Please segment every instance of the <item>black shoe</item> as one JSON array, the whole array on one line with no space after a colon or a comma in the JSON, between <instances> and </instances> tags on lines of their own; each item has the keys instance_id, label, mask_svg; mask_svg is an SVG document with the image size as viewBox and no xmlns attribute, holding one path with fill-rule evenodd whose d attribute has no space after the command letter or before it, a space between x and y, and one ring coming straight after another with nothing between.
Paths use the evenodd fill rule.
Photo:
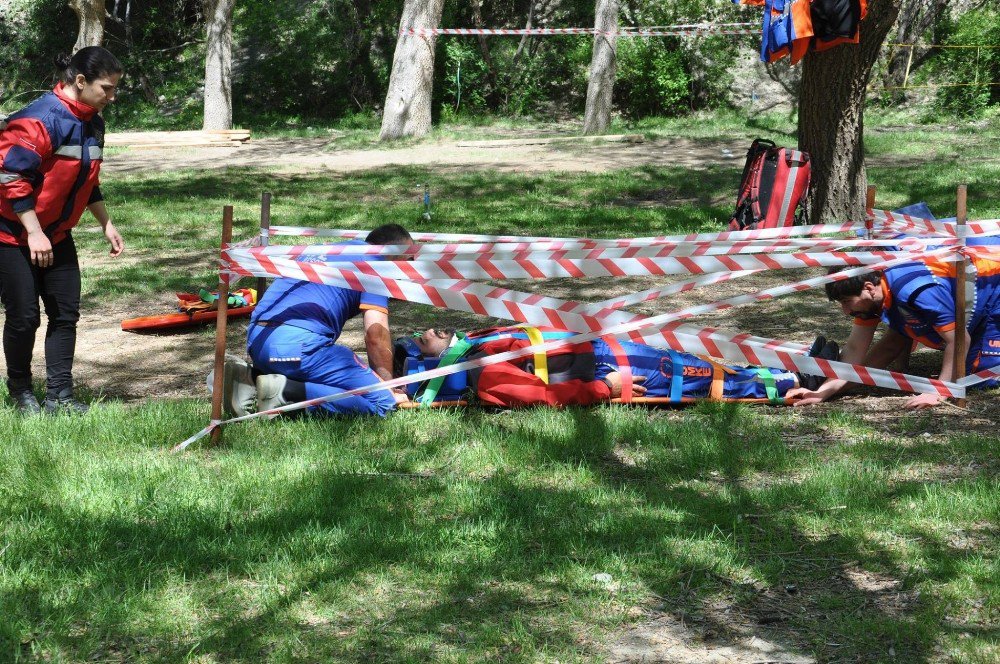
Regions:
<instances>
[{"instance_id":1,"label":"black shoe","mask_svg":"<svg viewBox=\"0 0 1000 664\"><path fill-rule=\"evenodd\" d=\"M75 399L71 393L67 395L61 395L54 398L50 397L46 397L44 404L45 413L51 415L59 414L82 415L89 411L89 406Z\"/></svg>"},{"instance_id":2,"label":"black shoe","mask_svg":"<svg viewBox=\"0 0 1000 664\"><path fill-rule=\"evenodd\" d=\"M818 335L812 345L808 353L809 356L830 361L837 361L841 358L838 344L834 341L827 341L824 336ZM808 374L799 374L799 383L802 388L815 391L828 379L824 376L819 376Z\"/></svg>"},{"instance_id":3,"label":"black shoe","mask_svg":"<svg viewBox=\"0 0 1000 664\"><path fill-rule=\"evenodd\" d=\"M27 416L35 415L41 413L41 405L30 388L28 389L22 389L11 392L11 398L14 402L17 412L22 415Z\"/></svg>"}]
</instances>

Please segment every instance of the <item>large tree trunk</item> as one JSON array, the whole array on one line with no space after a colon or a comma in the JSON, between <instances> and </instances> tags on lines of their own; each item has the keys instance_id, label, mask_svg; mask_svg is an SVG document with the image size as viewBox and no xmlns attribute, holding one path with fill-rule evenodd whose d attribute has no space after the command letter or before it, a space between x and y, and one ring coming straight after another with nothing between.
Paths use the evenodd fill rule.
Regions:
<instances>
[{"instance_id":1,"label":"large tree trunk","mask_svg":"<svg viewBox=\"0 0 1000 664\"><path fill-rule=\"evenodd\" d=\"M400 33L397 40L381 126L380 141L393 140L408 136L422 136L428 133L431 127L431 108L434 62L434 48L437 37L402 34L403 30L438 27L442 13L444 0L406 0L400 24Z\"/></svg>"},{"instance_id":2,"label":"large tree trunk","mask_svg":"<svg viewBox=\"0 0 1000 664\"><path fill-rule=\"evenodd\" d=\"M601 134L610 126L614 83L616 72L616 48L618 25L619 0L596 0L595 15L595 30L608 34L595 34L588 84L584 122L584 134Z\"/></svg>"},{"instance_id":3,"label":"large tree trunk","mask_svg":"<svg viewBox=\"0 0 1000 664\"><path fill-rule=\"evenodd\" d=\"M74 53L82 48L90 46L100 46L103 42L105 18L105 0L69 0L69 6L78 17L79 26L77 39L73 49Z\"/></svg>"},{"instance_id":4,"label":"large tree trunk","mask_svg":"<svg viewBox=\"0 0 1000 664\"><path fill-rule=\"evenodd\" d=\"M883 43L898 14L901 0L872 0L868 6L868 16L861 24L859 45L843 45L821 53L810 53L805 57L799 104L798 140L800 148L812 156L811 223L821 223L825 220L859 220L863 216L867 179L864 161L863 132L863 115L867 84Z\"/></svg>"},{"instance_id":5,"label":"large tree trunk","mask_svg":"<svg viewBox=\"0 0 1000 664\"><path fill-rule=\"evenodd\" d=\"M205 0L206 30L206 51L203 130L232 129L232 18L235 0Z\"/></svg>"}]
</instances>

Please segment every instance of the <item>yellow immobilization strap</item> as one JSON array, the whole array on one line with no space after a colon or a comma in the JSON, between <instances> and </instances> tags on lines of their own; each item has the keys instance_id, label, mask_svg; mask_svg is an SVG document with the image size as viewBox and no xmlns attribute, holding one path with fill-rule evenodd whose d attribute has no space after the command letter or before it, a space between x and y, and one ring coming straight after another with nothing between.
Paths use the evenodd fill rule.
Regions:
<instances>
[{"instance_id":1,"label":"yellow immobilization strap","mask_svg":"<svg viewBox=\"0 0 1000 664\"><path fill-rule=\"evenodd\" d=\"M534 374L546 384L549 384L549 377L547 363L547 357L544 352L534 353ZM531 345L538 345L543 344L545 340L542 334L537 328L528 326L519 326L524 330Z\"/></svg>"}]
</instances>

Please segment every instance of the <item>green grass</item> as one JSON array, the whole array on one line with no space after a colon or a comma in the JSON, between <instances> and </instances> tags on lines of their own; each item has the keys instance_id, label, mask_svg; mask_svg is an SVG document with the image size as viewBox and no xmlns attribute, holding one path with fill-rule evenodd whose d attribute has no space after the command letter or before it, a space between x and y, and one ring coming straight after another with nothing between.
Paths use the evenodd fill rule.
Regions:
<instances>
[{"instance_id":1,"label":"green grass","mask_svg":"<svg viewBox=\"0 0 1000 664\"><path fill-rule=\"evenodd\" d=\"M6 408L0 414L0 661L599 661L610 635L666 613L681 619L698 634L748 631L825 662L991 662L1000 657L1000 487L995 438L920 414L880 422L853 408L816 412L706 404L681 412L615 407L553 411L397 413L385 420L287 419L228 427L223 447L199 446L175 456L166 449L206 425L209 405L201 398L127 405L110 400L83 418L18 419ZM236 204L237 237L254 233L260 190L274 191L274 223L365 228L396 220L419 230L618 236L719 229L726 216L741 163L695 172L674 168L638 168L602 174L515 175L396 167L346 176L269 174L264 169L105 177L104 192L135 260L121 266L92 259L105 250L100 234L79 232L90 306L133 301L151 293L210 283L222 204ZM990 126L969 133L928 127L912 133L872 132L868 149L880 162L870 173L886 206L925 200L940 214L951 214L955 184L967 182L974 217L1000 217L997 163L983 158L958 164L944 157L948 141L985 156L999 133ZM678 120L639 129L700 139L756 132L736 117L717 117L702 126ZM435 222L421 225L418 183L431 182ZM923 153L936 156L926 167L902 161ZM782 118L757 121L777 135Z\"/></svg>"},{"instance_id":2,"label":"green grass","mask_svg":"<svg viewBox=\"0 0 1000 664\"><path fill-rule=\"evenodd\" d=\"M177 440L204 424L204 405L181 401L128 408L113 404L84 417L23 422L4 412L0 422L18 442L0 449L5 474L0 486L4 549L0 563L0 647L20 659L170 661L203 655L209 661L384 661L587 660L599 655L600 635L658 610L709 621L720 602L751 623L767 623L787 646L839 661L888 661L888 643L902 661L926 661L939 647L986 653L996 638L999 485L995 473L972 473L953 481L919 481L910 471L957 461L991 463L991 440L963 439L948 448L908 444L906 436L798 450L783 446L782 437L794 428L784 411L706 404L677 415L614 407L492 414L469 412L402 413L385 420L295 420L228 428L225 447L175 456L164 452L163 439ZM844 570L895 580L890 592L860 586ZM611 585L593 580L600 572L612 575Z\"/></svg>"}]
</instances>

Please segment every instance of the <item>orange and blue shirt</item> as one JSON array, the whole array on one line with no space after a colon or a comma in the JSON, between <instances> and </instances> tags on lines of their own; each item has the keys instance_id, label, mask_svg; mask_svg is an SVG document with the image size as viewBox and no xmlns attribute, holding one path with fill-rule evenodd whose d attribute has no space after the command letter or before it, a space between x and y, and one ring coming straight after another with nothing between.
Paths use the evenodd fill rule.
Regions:
<instances>
[{"instance_id":1,"label":"orange and blue shirt","mask_svg":"<svg viewBox=\"0 0 1000 664\"><path fill-rule=\"evenodd\" d=\"M943 334L955 330L955 262L914 262L885 270L880 285L883 297L881 317L872 319L854 318L854 325L872 327L883 321L896 332L934 349L944 348ZM972 315L967 319L967 328L973 336L987 318L995 312L1000 313L1000 262L976 258L971 260L977 271L974 300L971 304Z\"/></svg>"}]
</instances>

